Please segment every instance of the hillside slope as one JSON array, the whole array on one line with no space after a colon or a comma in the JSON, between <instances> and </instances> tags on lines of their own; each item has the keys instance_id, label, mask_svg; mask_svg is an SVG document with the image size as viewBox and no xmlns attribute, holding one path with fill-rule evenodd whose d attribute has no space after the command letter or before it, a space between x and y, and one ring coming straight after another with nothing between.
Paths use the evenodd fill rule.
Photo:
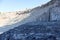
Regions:
<instances>
[{"instance_id":1,"label":"hillside slope","mask_svg":"<svg viewBox=\"0 0 60 40\"><path fill-rule=\"evenodd\" d=\"M23 15L24 13L30 15L26 17L24 15L25 19L24 17L23 20L16 22L15 20L16 23L9 25L4 26L0 28L0 32L4 32L0 35L0 40L60 40L60 0L51 0L51 1L44 5L40 7L41 6L34 8L27 13L24 12ZM17 14L21 15L18 13L17 13ZM9 31L8 32L8 30L9 30Z\"/></svg>"},{"instance_id":2,"label":"hillside slope","mask_svg":"<svg viewBox=\"0 0 60 40\"><path fill-rule=\"evenodd\" d=\"M30 22L51 22L51 21L55 21L55 22L58 21L59 22L60 21L60 5L59 5L60 4L60 1L59 0L52 0L46 4L47 4L43 5L40 7L40 6L36 7L30 10L24 11L23 12L16 12L16 15L14 15L13 13L10 15L10 13L9 13L9 17L11 17L11 18L9 19L10 21L8 21L8 23L6 22L4 24L7 23L8 25L2 26L2 27L0 27L0 32L2 34L4 32L8 31L7 31L16 27L20 26L21 25L26 23L30 23ZM6 19L5 17L4 19ZM12 15L12 17L11 16ZM16 16L16 15L18 15ZM12 19L11 19L12 18ZM10 19L11 19L11 20ZM3 21L4 22L4 21ZM41 24L41 23L40 23ZM32 25L33 25L33 24Z\"/></svg>"},{"instance_id":3,"label":"hillside slope","mask_svg":"<svg viewBox=\"0 0 60 40\"><path fill-rule=\"evenodd\" d=\"M36 22L36 25L34 22L29 23L26 24L22 25L21 25L15 28L3 33L3 34L0 35L0 40L60 40L60 22ZM31 23L34 23L33 26Z\"/></svg>"}]
</instances>

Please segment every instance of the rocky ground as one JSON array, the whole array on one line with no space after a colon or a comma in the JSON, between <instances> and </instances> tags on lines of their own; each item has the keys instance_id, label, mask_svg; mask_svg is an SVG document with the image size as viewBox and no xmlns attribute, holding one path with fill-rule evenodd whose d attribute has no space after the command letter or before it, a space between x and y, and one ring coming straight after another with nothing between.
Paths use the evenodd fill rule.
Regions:
<instances>
[{"instance_id":1,"label":"rocky ground","mask_svg":"<svg viewBox=\"0 0 60 40\"><path fill-rule=\"evenodd\" d=\"M10 27L5 26L6 27L6 29L5 28L4 33L3 33L0 35L0 40L60 40L60 1L59 0L52 0L48 3L46 5L43 5L43 7L37 7L32 9L30 12L28 11L27 14L31 15L21 21L21 22L17 23L13 26L10 25ZM6 32L5 30L9 28L11 28L9 31ZM26 24L20 25L21 23L25 23ZM12 29L11 27L14 27L14 29ZM18 26L15 25L19 24ZM23 14L26 13L26 11ZM19 15L21 15L19 14ZM15 22L15 21L13 20ZM18 13L17 13L18 14ZM24 18L24 17L23 17ZM21 19L20 19L21 20ZM13 24L12 24L13 25ZM20 25L20 26L19 25ZM16 27L15 27L16 26Z\"/></svg>"},{"instance_id":2,"label":"rocky ground","mask_svg":"<svg viewBox=\"0 0 60 40\"><path fill-rule=\"evenodd\" d=\"M0 35L0 40L60 40L60 22L38 22L34 25L34 22L33 24L33 25L32 25L28 23L17 27L6 32ZM32 23L32 22L31 21L31 23Z\"/></svg>"}]
</instances>

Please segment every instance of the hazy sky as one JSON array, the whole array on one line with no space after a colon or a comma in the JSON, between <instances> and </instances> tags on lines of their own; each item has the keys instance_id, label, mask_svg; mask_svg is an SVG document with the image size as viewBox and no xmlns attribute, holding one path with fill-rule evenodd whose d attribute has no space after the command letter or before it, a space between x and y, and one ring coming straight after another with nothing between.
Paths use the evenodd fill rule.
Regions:
<instances>
[{"instance_id":1,"label":"hazy sky","mask_svg":"<svg viewBox=\"0 0 60 40\"><path fill-rule=\"evenodd\" d=\"M27 8L31 8L42 5L43 4L48 2L49 1L51 0L0 0L0 11L13 11L23 9Z\"/></svg>"}]
</instances>

